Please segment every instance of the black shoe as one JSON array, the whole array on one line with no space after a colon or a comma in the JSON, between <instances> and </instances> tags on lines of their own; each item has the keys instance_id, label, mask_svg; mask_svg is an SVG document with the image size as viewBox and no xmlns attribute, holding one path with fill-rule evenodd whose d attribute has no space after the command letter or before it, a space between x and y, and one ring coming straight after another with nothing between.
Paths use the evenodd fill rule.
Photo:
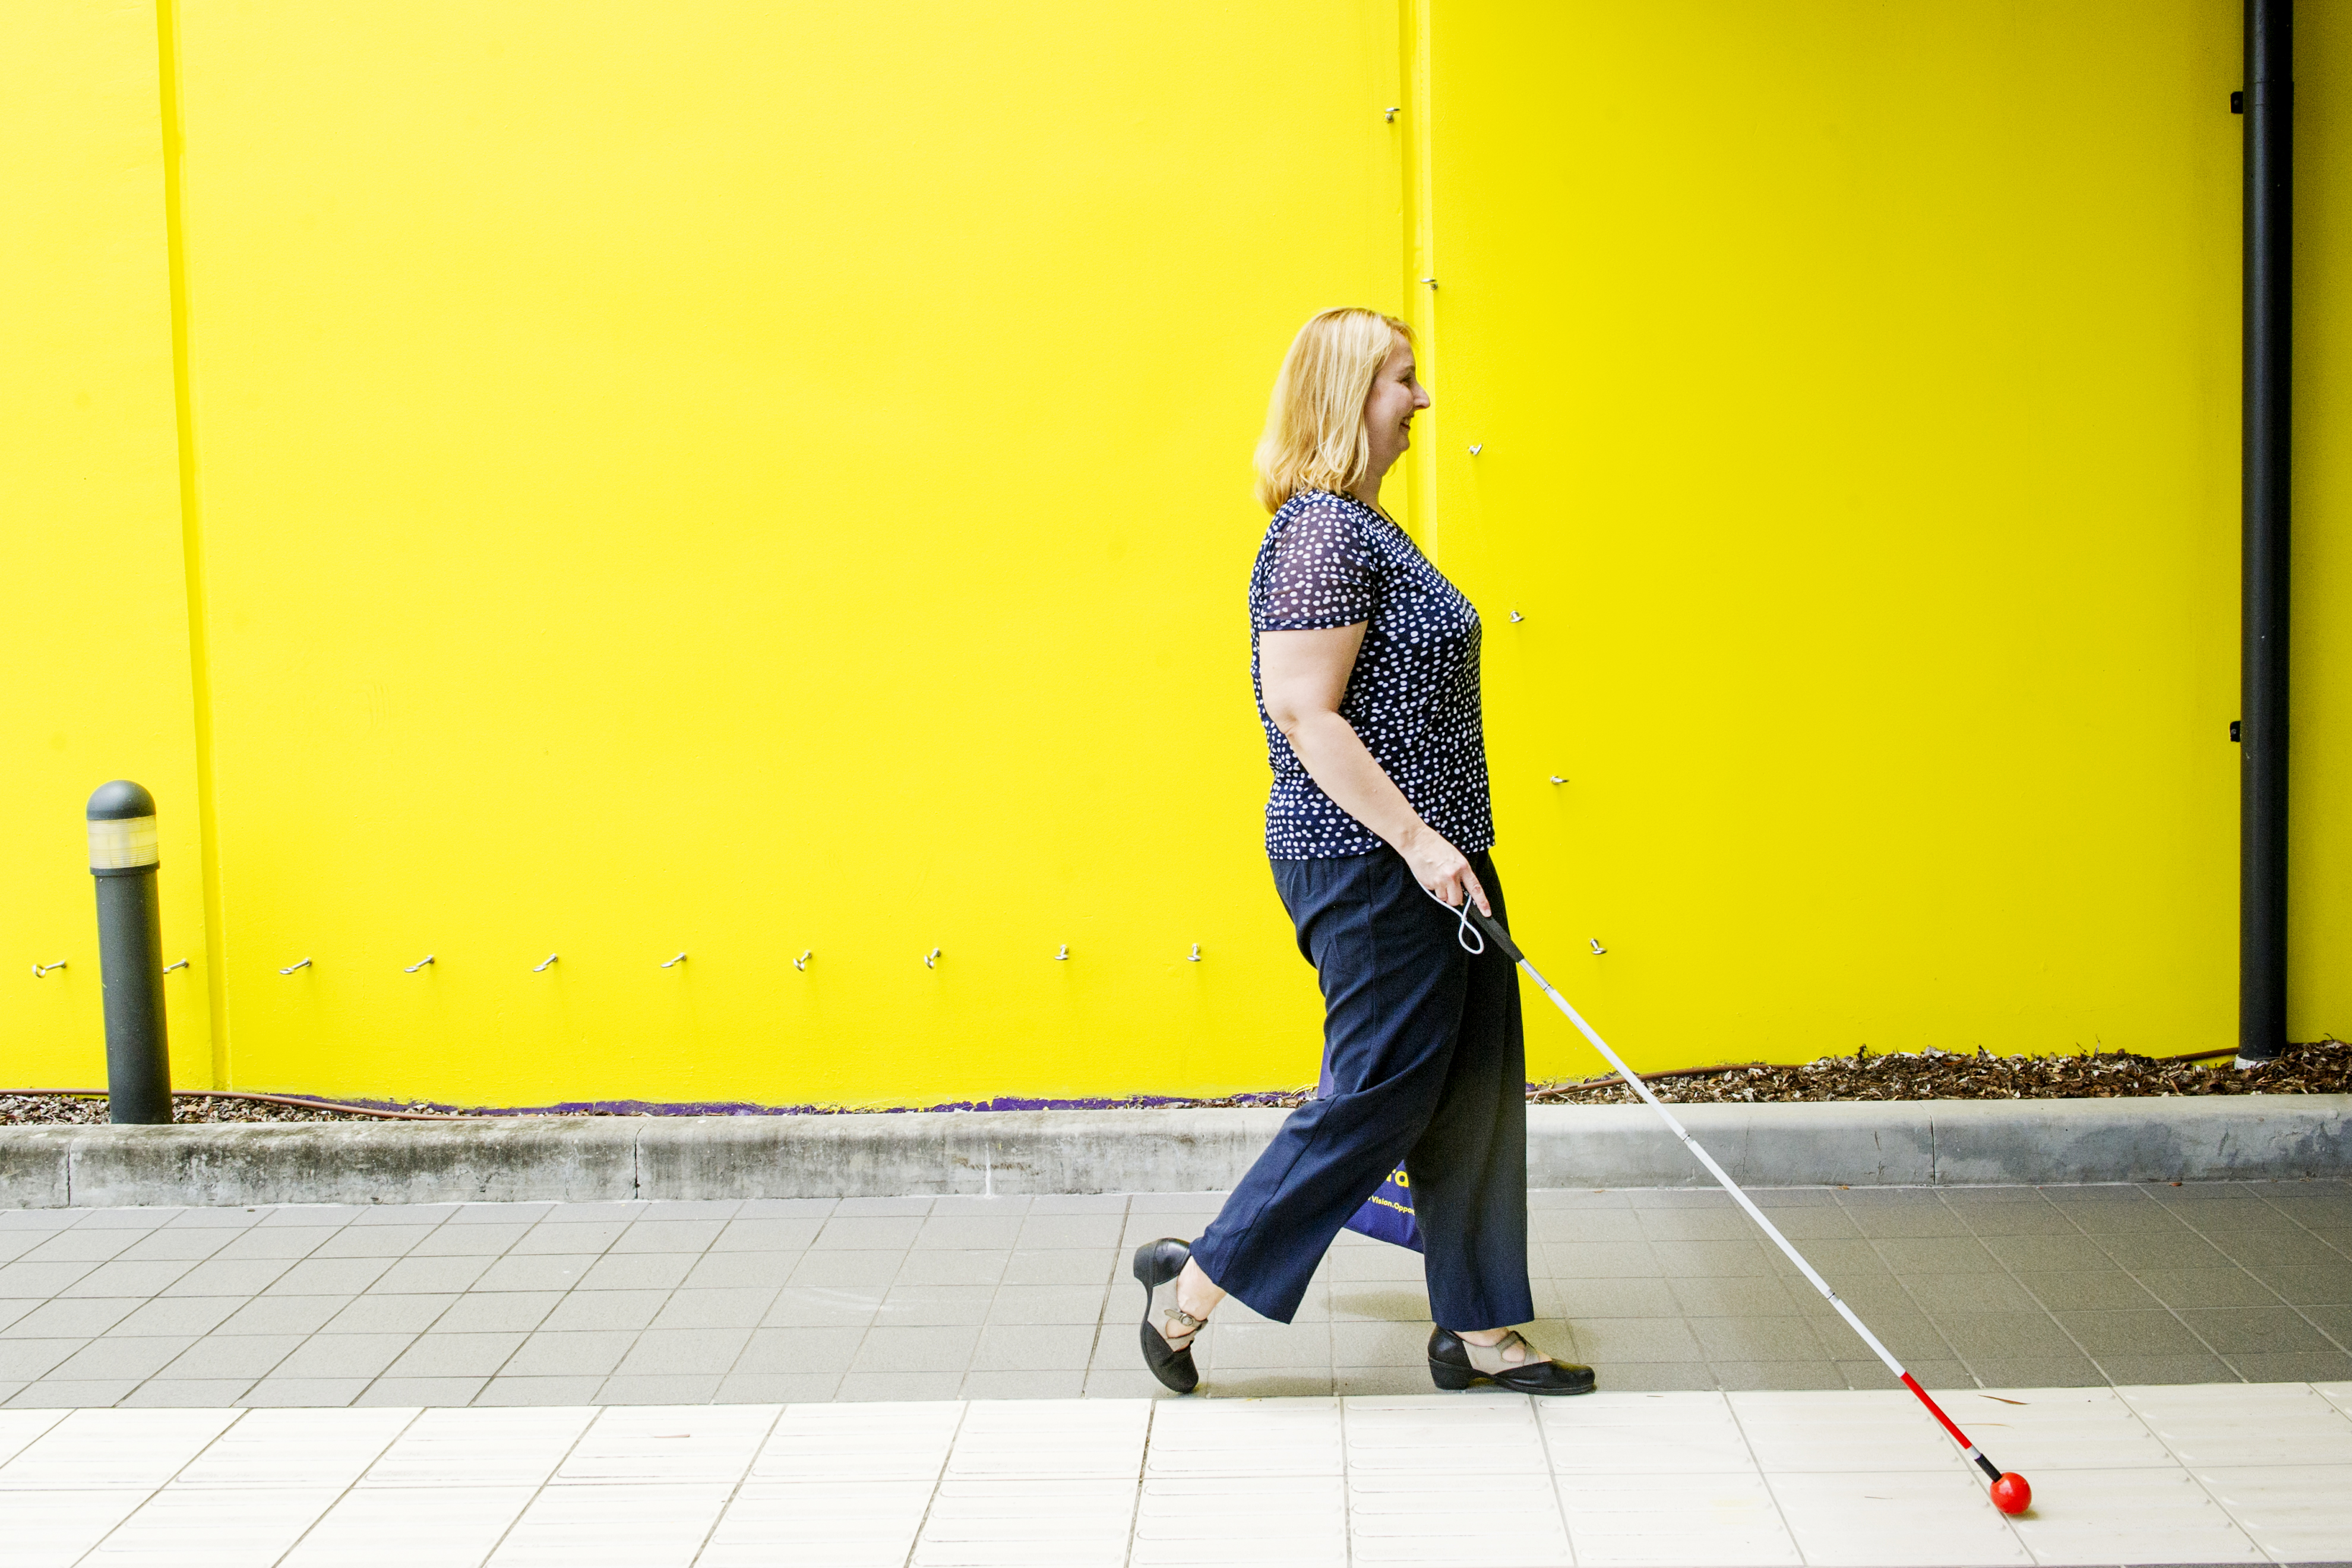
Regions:
<instances>
[{"instance_id":1,"label":"black shoe","mask_svg":"<svg viewBox=\"0 0 2352 1568\"><path fill-rule=\"evenodd\" d=\"M1190 1394L1198 1386L1199 1377L1192 1352L1192 1333L1183 1333L1181 1347L1172 1342L1153 1321L1154 1306L1186 1318L1178 1307L1173 1284L1191 1258L1189 1244L1178 1238L1164 1238L1141 1246L1133 1256L1133 1272L1147 1292L1139 1340L1147 1365L1159 1381L1178 1394ZM1157 1294L1163 1286L1169 1289L1164 1302Z\"/></svg>"},{"instance_id":2,"label":"black shoe","mask_svg":"<svg viewBox=\"0 0 2352 1568\"><path fill-rule=\"evenodd\" d=\"M1538 1395L1569 1395L1591 1393L1596 1386L1596 1375L1591 1367L1547 1359L1533 1359L1488 1372L1473 1361L1473 1347L1451 1331L1434 1327L1426 1350L1433 1380L1440 1390L1460 1391L1483 1379L1516 1392ZM1540 1354L1514 1332L1492 1349L1498 1350L1517 1339L1531 1357Z\"/></svg>"}]
</instances>

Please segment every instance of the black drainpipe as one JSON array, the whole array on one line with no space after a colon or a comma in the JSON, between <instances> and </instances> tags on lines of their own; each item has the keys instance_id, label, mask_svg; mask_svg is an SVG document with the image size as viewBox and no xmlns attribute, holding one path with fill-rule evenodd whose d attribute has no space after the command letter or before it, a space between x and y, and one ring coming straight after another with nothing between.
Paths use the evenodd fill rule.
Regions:
<instances>
[{"instance_id":1,"label":"black drainpipe","mask_svg":"<svg viewBox=\"0 0 2352 1568\"><path fill-rule=\"evenodd\" d=\"M2293 0L2245 0L2243 207L2242 727L2232 725L2242 741L2240 1068L2273 1059L2286 1043L2289 575L2290 557L2290 317L2292 289Z\"/></svg>"}]
</instances>

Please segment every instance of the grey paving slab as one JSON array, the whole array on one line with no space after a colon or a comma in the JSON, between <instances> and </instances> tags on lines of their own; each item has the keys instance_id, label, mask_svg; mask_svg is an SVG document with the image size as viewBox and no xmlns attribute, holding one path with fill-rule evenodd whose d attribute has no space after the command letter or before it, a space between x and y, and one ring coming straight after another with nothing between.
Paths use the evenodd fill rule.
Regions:
<instances>
[{"instance_id":1,"label":"grey paving slab","mask_svg":"<svg viewBox=\"0 0 2352 1568\"><path fill-rule=\"evenodd\" d=\"M69 1212L37 1219L0 1213L16 1256L0 1262L0 1399L175 1404L621 1403L657 1399L1005 1398L1144 1394L1130 1327L1142 1303L1128 1274L1124 1238L1194 1234L1214 1210L1213 1195L1170 1194L1003 1201L984 1198ZM1952 1385L2071 1386L2114 1381L2352 1380L2351 1187L2331 1184L2210 1184L2193 1189L1769 1189L1759 1198L1924 1380ZM1605 1388L1884 1388L1885 1370L1720 1194L1679 1190L1532 1193L1530 1259L1538 1344L1596 1363ZM1417 1256L1343 1232L1288 1326L1228 1303L1202 1342L1212 1392L1420 1392L1429 1310Z\"/></svg>"}]
</instances>

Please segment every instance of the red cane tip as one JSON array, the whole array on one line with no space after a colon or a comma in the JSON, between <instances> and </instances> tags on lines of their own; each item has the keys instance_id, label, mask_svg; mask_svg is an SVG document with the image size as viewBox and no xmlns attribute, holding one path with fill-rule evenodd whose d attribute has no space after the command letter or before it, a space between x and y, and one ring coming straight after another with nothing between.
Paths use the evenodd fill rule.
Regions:
<instances>
[{"instance_id":1,"label":"red cane tip","mask_svg":"<svg viewBox=\"0 0 2352 1568\"><path fill-rule=\"evenodd\" d=\"M1990 1487L1990 1497L1996 1508L2005 1514L2015 1515L2024 1512L2032 1504L2032 1489L2026 1479L2016 1473L2003 1473Z\"/></svg>"}]
</instances>

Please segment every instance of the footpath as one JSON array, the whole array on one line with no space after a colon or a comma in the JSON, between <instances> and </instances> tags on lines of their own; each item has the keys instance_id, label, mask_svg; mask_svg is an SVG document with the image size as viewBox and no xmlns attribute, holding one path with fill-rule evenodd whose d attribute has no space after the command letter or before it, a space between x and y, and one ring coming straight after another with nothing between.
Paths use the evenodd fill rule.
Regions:
<instances>
[{"instance_id":1,"label":"footpath","mask_svg":"<svg viewBox=\"0 0 2352 1568\"><path fill-rule=\"evenodd\" d=\"M1414 1256L1349 1235L1333 1249L1296 1322L1274 1325L1232 1302L1203 1337L1203 1394L1171 1401L1139 1368L1133 1342L1142 1300L1124 1265L1138 1241L1198 1231L1218 1194L8 1209L0 1224L0 1563L2316 1563L2352 1557L2352 1184L2307 1180L2029 1187L1774 1188L1758 1199L1999 1462L2033 1480L2036 1509L2004 1521L1947 1440L1718 1193L1682 1188L1535 1193L1536 1342L1600 1369L1601 1394L1558 1402L1432 1393L1419 1356L1429 1325Z\"/></svg>"}]
</instances>

